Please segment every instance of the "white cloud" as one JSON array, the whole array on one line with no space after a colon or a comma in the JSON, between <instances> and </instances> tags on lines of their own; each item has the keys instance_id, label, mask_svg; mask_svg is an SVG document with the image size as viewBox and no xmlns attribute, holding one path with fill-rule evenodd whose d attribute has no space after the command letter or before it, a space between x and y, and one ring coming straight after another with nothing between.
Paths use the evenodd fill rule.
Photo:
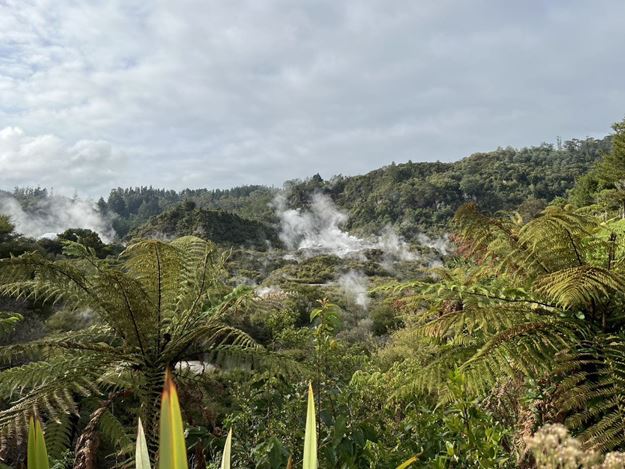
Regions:
<instances>
[{"instance_id":1,"label":"white cloud","mask_svg":"<svg viewBox=\"0 0 625 469\"><path fill-rule=\"evenodd\" d=\"M0 131L0 183L6 187L22 185L35 185L51 187L64 191L76 189L86 192L107 188L115 182L118 171L123 170L125 161L122 155L114 150L110 143L104 141L82 140L73 143L67 142L53 135L28 136L20 127L6 127Z\"/></svg>"},{"instance_id":2,"label":"white cloud","mask_svg":"<svg viewBox=\"0 0 625 469\"><path fill-rule=\"evenodd\" d=\"M625 93L620 78L625 69L625 31L621 25L625 4L616 0L529 2L426 0L348 0L344 1L218 0L73 2L69 0L5 0L0 2L0 128L20 126L33 136L54 135L63 142L106 141L129 156L129 166L114 181L183 187L188 185L222 187L242 183L274 183L319 172L326 176L362 172L392 161L455 159L472 152L504 145L538 144L545 140L607 133L611 122L621 119L625 108Z\"/></svg>"}]
</instances>

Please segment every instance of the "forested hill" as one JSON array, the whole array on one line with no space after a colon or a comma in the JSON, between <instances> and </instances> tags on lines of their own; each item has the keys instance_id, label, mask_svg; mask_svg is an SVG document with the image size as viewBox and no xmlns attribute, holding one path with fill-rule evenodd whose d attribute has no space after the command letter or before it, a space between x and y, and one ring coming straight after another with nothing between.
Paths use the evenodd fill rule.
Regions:
<instances>
[{"instance_id":1,"label":"forested hill","mask_svg":"<svg viewBox=\"0 0 625 469\"><path fill-rule=\"evenodd\" d=\"M325 180L316 175L304 181L289 181L284 185L288 190L290 206L301 207L309 203L311 192L322 191L332 197L336 204L350 215L349 228L357 232L366 233L376 232L388 224L394 225L402 235L409 239L417 232L443 230L459 205L473 199L484 209L490 212L520 208L522 215L531 216L555 198L564 195L573 185L576 178L587 172L596 160L610 148L610 136L602 139L591 138L564 142L559 149L547 144L520 149L504 148L490 152L475 154L454 163L428 162L394 164L375 170L365 175L348 177L338 176ZM114 217L114 227L122 238L153 217L187 200L195 202L199 208L225 210L249 219L269 223L276 221L274 212L269 205L279 189L262 186L244 186L226 190L212 190L204 189L177 191L148 188L113 189L107 200L99 200L100 209Z\"/></svg>"},{"instance_id":2,"label":"forested hill","mask_svg":"<svg viewBox=\"0 0 625 469\"><path fill-rule=\"evenodd\" d=\"M485 153L478 153L454 163L419 163L393 164L361 176L338 177L325 181L316 176L307 181L289 185L290 203L294 205L305 204L311 191L321 191L330 195L340 207L350 213L350 230L367 233L376 231L386 224L394 225L404 237L409 238L419 231L430 231L444 228L459 206L468 201L475 201L484 210L490 212L519 209L527 218L540 210L556 197L565 195L573 186L576 178L586 173L602 154L610 150L610 138L566 141L559 150L549 145L519 149L507 148Z\"/></svg>"},{"instance_id":3,"label":"forested hill","mask_svg":"<svg viewBox=\"0 0 625 469\"><path fill-rule=\"evenodd\" d=\"M112 190L106 201L102 198L97 202L101 212L113 218L113 226L119 237L123 238L154 217L186 201L193 201L197 207L210 210L221 210L236 214L247 219L266 222L271 221L273 212L269 205L275 196L277 189L264 186L243 186L225 190L189 189L178 192L173 190L157 189L150 187L118 188Z\"/></svg>"},{"instance_id":4,"label":"forested hill","mask_svg":"<svg viewBox=\"0 0 625 469\"><path fill-rule=\"evenodd\" d=\"M226 211L197 208L194 201L187 201L152 218L147 222L131 232L131 237L146 238L174 238L189 235L199 236L220 244L233 245L242 245L264 250L269 244L274 245L278 242L277 233L275 229L262 222L247 219Z\"/></svg>"},{"instance_id":5,"label":"forested hill","mask_svg":"<svg viewBox=\"0 0 625 469\"><path fill-rule=\"evenodd\" d=\"M393 225L407 240L420 232L434 232L444 230L456 209L465 202L473 200L483 209L490 212L518 209L528 219L556 197L565 195L573 186L575 179L589 171L595 161L610 150L610 136L602 139L567 140L560 148L548 145L518 149L508 148L473 155L453 163L431 162L392 164L359 176L337 176L324 180L318 174L304 181L290 181L285 184L289 207L302 207L308 205L312 192L322 192L330 196L341 209L349 213L349 230L363 234L378 232L386 225ZM113 189L107 199L98 200L99 210L111 220L119 238L152 230L164 233L174 225L185 229L170 235L180 235L197 228L185 214L184 221L170 219L177 211L156 220L149 220L190 200L199 208L233 213L245 219L263 223L261 231L278 220L270 203L278 192L277 188L257 185L237 187L228 190L190 189L179 191L142 187ZM47 198L47 191L16 189L13 194L26 210L39 198ZM240 224L232 218L234 230ZM263 234L258 240L271 239ZM203 214L201 224L209 218Z\"/></svg>"}]
</instances>

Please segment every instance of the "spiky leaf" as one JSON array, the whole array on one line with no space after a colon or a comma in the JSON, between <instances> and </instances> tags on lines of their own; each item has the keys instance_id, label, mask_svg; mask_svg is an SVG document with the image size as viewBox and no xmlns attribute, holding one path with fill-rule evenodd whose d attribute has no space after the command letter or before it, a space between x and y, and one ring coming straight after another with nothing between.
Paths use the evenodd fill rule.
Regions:
<instances>
[{"instance_id":1,"label":"spiky leaf","mask_svg":"<svg viewBox=\"0 0 625 469\"><path fill-rule=\"evenodd\" d=\"M142 423L139 417L137 435L135 460L136 462L136 469L151 469L148 449L144 431Z\"/></svg>"},{"instance_id":2,"label":"spiky leaf","mask_svg":"<svg viewBox=\"0 0 625 469\"><path fill-rule=\"evenodd\" d=\"M307 414L305 431L303 465L303 469L317 469L318 466L317 451L316 416L313 390L311 382L309 383L308 394Z\"/></svg>"},{"instance_id":3,"label":"spiky leaf","mask_svg":"<svg viewBox=\"0 0 625 469\"><path fill-rule=\"evenodd\" d=\"M231 469L231 455L232 433L232 429L230 429L228 433L223 452L221 464L221 469Z\"/></svg>"},{"instance_id":4,"label":"spiky leaf","mask_svg":"<svg viewBox=\"0 0 625 469\"><path fill-rule=\"evenodd\" d=\"M159 469L188 469L186 454L186 449L182 418L177 391L169 368L166 373L165 383L161 400L160 433L159 462Z\"/></svg>"},{"instance_id":5,"label":"spiky leaf","mask_svg":"<svg viewBox=\"0 0 625 469\"><path fill-rule=\"evenodd\" d=\"M31 417L29 423L27 458L27 465L28 469L49 469L49 464L45 441L40 421Z\"/></svg>"}]
</instances>

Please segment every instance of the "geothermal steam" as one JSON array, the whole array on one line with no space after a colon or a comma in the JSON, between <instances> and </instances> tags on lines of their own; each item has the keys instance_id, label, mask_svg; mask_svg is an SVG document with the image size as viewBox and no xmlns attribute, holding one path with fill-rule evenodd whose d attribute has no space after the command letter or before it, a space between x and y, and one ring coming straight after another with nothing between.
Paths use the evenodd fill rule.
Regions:
<instances>
[{"instance_id":1,"label":"geothermal steam","mask_svg":"<svg viewBox=\"0 0 625 469\"><path fill-rule=\"evenodd\" d=\"M7 215L15 226L16 232L33 238L52 237L70 228L82 228L89 229L98 233L104 242L109 242L113 239L114 235L110 222L103 217L92 202L78 199L72 199L62 196L50 196L37 201L33 207L29 207L27 211L23 208L18 200L8 195L1 195L0 200L0 214Z\"/></svg>"},{"instance_id":2,"label":"geothermal steam","mask_svg":"<svg viewBox=\"0 0 625 469\"><path fill-rule=\"evenodd\" d=\"M370 299L368 295L368 278L363 273L352 270L342 275L336 280L339 287L347 297L348 297L357 305L366 310L369 305Z\"/></svg>"},{"instance_id":3,"label":"geothermal steam","mask_svg":"<svg viewBox=\"0 0 625 469\"><path fill-rule=\"evenodd\" d=\"M312 196L310 208L307 210L287 208L284 195L279 195L273 202L280 220L280 238L287 248L300 254L306 256L321 254L332 254L342 258L353 256L361 257L364 251L371 249L378 249L384 252L385 256L394 260L411 261L417 258L416 254L410 251L408 244L395 233L390 227L386 227L381 235L368 240L354 236L342 229L348 220L348 216L339 210L328 196L317 193Z\"/></svg>"}]
</instances>

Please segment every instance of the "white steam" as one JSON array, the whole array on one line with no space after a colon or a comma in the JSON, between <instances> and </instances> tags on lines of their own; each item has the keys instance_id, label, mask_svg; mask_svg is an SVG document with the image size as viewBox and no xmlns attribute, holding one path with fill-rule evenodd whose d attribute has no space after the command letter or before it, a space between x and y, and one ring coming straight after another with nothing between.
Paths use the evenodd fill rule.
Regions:
<instances>
[{"instance_id":1,"label":"white steam","mask_svg":"<svg viewBox=\"0 0 625 469\"><path fill-rule=\"evenodd\" d=\"M448 233L442 237L436 238L431 238L423 233L419 233L417 237L418 242L423 245L433 249L442 255L446 255L450 252L452 248Z\"/></svg>"},{"instance_id":2,"label":"white steam","mask_svg":"<svg viewBox=\"0 0 625 469\"><path fill-rule=\"evenodd\" d=\"M331 199L321 194L313 194L310 210L287 209L285 196L281 194L276 197L274 202L280 221L281 230L279 235L281 240L289 250L311 251L321 253L330 253L342 257L362 251L366 248L364 241L340 229L348 220L347 215L337 210Z\"/></svg>"},{"instance_id":3,"label":"white steam","mask_svg":"<svg viewBox=\"0 0 625 469\"><path fill-rule=\"evenodd\" d=\"M340 276L337 280L338 285L345 295L353 301L357 305L366 310L369 305L370 299L368 295L368 278L363 273L352 270Z\"/></svg>"},{"instance_id":4,"label":"white steam","mask_svg":"<svg viewBox=\"0 0 625 469\"><path fill-rule=\"evenodd\" d=\"M0 214L8 215L17 232L26 236L35 238L52 237L70 228L80 228L89 229L98 233L103 241L108 243L114 238L114 232L110 222L103 217L92 202L78 199L72 199L62 196L50 196L39 200L31 207L25 210L16 198L6 195L0 195Z\"/></svg>"},{"instance_id":5,"label":"white steam","mask_svg":"<svg viewBox=\"0 0 625 469\"><path fill-rule=\"evenodd\" d=\"M332 254L342 258L356 256L361 258L364 251L372 249L378 249L384 252L385 258L407 261L416 260L418 255L410 251L408 244L395 233L388 225L381 235L368 240L357 237L342 229L349 217L339 210L328 196L317 193L312 196L311 204L308 210L286 208L286 200L284 194L279 194L274 201L274 206L280 221L280 238L287 248L305 256L313 256L319 254Z\"/></svg>"},{"instance_id":6,"label":"white steam","mask_svg":"<svg viewBox=\"0 0 625 469\"><path fill-rule=\"evenodd\" d=\"M288 294L278 286L273 286L269 286L259 287L255 290L256 294L259 298L268 299L284 299L288 297Z\"/></svg>"},{"instance_id":7,"label":"white steam","mask_svg":"<svg viewBox=\"0 0 625 469\"><path fill-rule=\"evenodd\" d=\"M403 261L414 261L418 259L417 255L409 249L408 244L391 228L393 227L387 225L384 229L381 236L376 240L375 247L383 251L386 258L396 259Z\"/></svg>"}]
</instances>

